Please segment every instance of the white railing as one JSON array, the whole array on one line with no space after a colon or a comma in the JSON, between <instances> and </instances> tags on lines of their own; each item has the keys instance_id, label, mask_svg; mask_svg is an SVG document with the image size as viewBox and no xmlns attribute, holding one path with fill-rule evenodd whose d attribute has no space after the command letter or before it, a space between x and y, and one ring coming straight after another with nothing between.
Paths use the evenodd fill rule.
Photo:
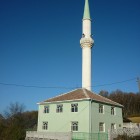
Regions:
<instances>
[{"instance_id":1,"label":"white railing","mask_svg":"<svg viewBox=\"0 0 140 140\"><path fill-rule=\"evenodd\" d=\"M34 138L35 140L35 138L40 139L47 139L50 140L48 139L55 140L71 140L72 134L71 132L65 132L67 133L59 132L45 132L31 131L27 131L26 134L26 139Z\"/></svg>"},{"instance_id":2,"label":"white railing","mask_svg":"<svg viewBox=\"0 0 140 140\"><path fill-rule=\"evenodd\" d=\"M72 140L72 132L45 132L31 131L27 131L26 134L26 139L24 140ZM108 140L113 140L113 139L118 137L119 136L126 136L131 137L140 136L140 128L126 128L122 129L116 129L108 131Z\"/></svg>"}]
</instances>

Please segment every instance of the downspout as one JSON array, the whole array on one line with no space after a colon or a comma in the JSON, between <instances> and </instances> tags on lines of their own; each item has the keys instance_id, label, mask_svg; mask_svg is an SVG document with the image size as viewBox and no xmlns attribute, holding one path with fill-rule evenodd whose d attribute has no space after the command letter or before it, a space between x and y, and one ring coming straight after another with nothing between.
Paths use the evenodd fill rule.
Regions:
<instances>
[{"instance_id":1,"label":"downspout","mask_svg":"<svg viewBox=\"0 0 140 140\"><path fill-rule=\"evenodd\" d=\"M92 100L90 98L89 103L89 132L91 135L92 131Z\"/></svg>"},{"instance_id":2,"label":"downspout","mask_svg":"<svg viewBox=\"0 0 140 140\"><path fill-rule=\"evenodd\" d=\"M92 132L92 98L90 102L91 104L91 134Z\"/></svg>"}]
</instances>

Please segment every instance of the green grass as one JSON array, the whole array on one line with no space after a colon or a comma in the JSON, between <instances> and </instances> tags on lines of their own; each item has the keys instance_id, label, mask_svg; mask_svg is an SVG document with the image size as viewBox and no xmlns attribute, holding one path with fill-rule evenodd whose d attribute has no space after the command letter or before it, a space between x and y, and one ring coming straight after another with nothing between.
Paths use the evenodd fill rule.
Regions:
<instances>
[{"instance_id":1,"label":"green grass","mask_svg":"<svg viewBox=\"0 0 140 140\"><path fill-rule=\"evenodd\" d=\"M127 119L129 119L134 123L140 123L140 117L130 117Z\"/></svg>"}]
</instances>

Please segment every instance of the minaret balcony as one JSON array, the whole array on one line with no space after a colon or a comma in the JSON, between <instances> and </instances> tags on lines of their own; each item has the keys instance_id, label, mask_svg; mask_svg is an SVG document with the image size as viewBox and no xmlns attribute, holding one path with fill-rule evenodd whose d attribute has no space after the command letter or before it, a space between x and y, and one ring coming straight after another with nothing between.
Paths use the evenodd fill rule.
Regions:
<instances>
[{"instance_id":1,"label":"minaret balcony","mask_svg":"<svg viewBox=\"0 0 140 140\"><path fill-rule=\"evenodd\" d=\"M89 38L83 37L83 39L82 37L80 41L81 47L92 47L94 43L94 41L90 36Z\"/></svg>"}]
</instances>

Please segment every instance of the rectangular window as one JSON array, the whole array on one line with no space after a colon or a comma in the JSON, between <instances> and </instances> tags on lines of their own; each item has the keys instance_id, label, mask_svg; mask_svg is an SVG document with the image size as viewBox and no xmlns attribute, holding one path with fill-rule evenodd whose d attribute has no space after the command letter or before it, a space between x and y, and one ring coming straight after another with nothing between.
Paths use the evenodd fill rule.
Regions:
<instances>
[{"instance_id":1,"label":"rectangular window","mask_svg":"<svg viewBox=\"0 0 140 140\"><path fill-rule=\"evenodd\" d=\"M115 115L115 107L111 107L111 115Z\"/></svg>"},{"instance_id":2,"label":"rectangular window","mask_svg":"<svg viewBox=\"0 0 140 140\"><path fill-rule=\"evenodd\" d=\"M116 129L116 124L114 123L111 124L111 129Z\"/></svg>"},{"instance_id":3,"label":"rectangular window","mask_svg":"<svg viewBox=\"0 0 140 140\"><path fill-rule=\"evenodd\" d=\"M43 129L44 130L48 130L48 122L43 122L42 130Z\"/></svg>"},{"instance_id":4,"label":"rectangular window","mask_svg":"<svg viewBox=\"0 0 140 140\"><path fill-rule=\"evenodd\" d=\"M99 113L104 113L104 106L101 104L99 104Z\"/></svg>"},{"instance_id":5,"label":"rectangular window","mask_svg":"<svg viewBox=\"0 0 140 140\"><path fill-rule=\"evenodd\" d=\"M100 122L99 125L99 132L105 132L105 124L102 122Z\"/></svg>"},{"instance_id":6,"label":"rectangular window","mask_svg":"<svg viewBox=\"0 0 140 140\"><path fill-rule=\"evenodd\" d=\"M71 122L71 131L78 131L78 122Z\"/></svg>"},{"instance_id":7,"label":"rectangular window","mask_svg":"<svg viewBox=\"0 0 140 140\"><path fill-rule=\"evenodd\" d=\"M49 106L44 106L44 113L49 113Z\"/></svg>"},{"instance_id":8,"label":"rectangular window","mask_svg":"<svg viewBox=\"0 0 140 140\"><path fill-rule=\"evenodd\" d=\"M64 105L61 104L57 105L56 112L59 113L59 112L63 112L63 106Z\"/></svg>"},{"instance_id":9,"label":"rectangular window","mask_svg":"<svg viewBox=\"0 0 140 140\"><path fill-rule=\"evenodd\" d=\"M71 104L71 112L78 112L78 104Z\"/></svg>"}]
</instances>

